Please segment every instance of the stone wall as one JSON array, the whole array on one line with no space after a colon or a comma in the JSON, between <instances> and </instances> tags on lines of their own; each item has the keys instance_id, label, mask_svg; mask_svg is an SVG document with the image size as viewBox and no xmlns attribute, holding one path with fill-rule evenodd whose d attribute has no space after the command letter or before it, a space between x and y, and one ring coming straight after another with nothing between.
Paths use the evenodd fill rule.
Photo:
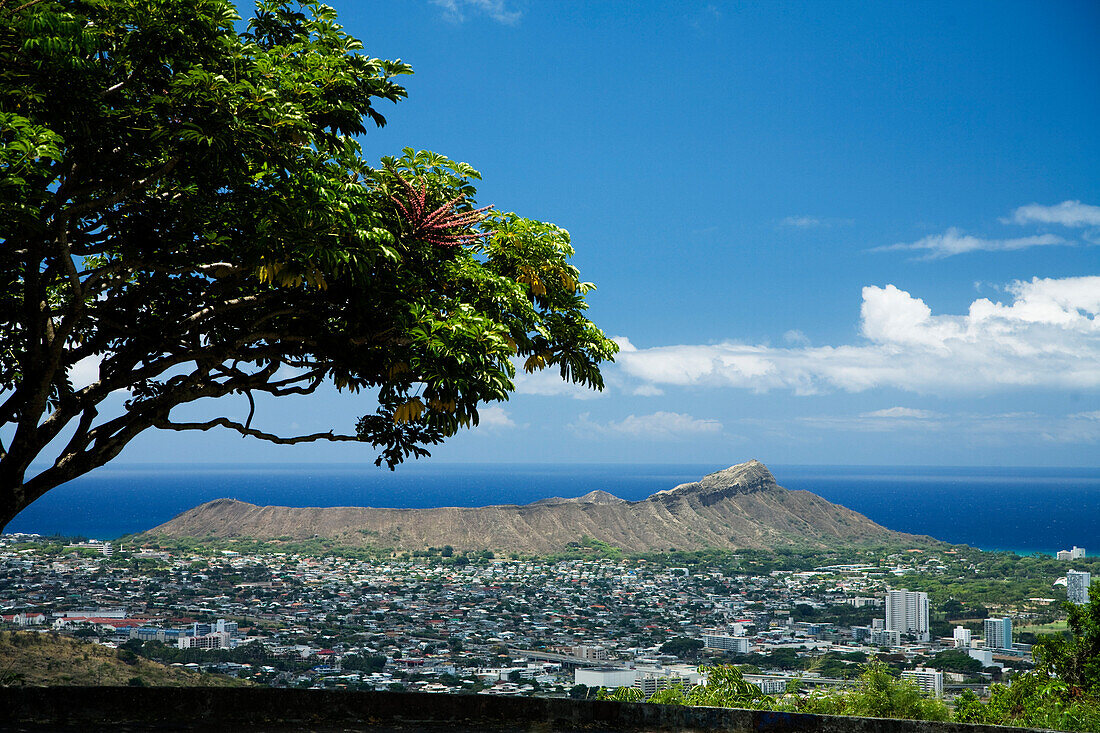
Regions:
<instances>
[{"instance_id":1,"label":"stone wall","mask_svg":"<svg viewBox=\"0 0 1100 733\"><path fill-rule=\"evenodd\" d=\"M260 688L19 688L0 688L0 731L245 731L382 731L496 732L617 731L638 733L649 731L768 733L1010 733L1011 728L780 713L561 699L407 693L300 690Z\"/></svg>"}]
</instances>

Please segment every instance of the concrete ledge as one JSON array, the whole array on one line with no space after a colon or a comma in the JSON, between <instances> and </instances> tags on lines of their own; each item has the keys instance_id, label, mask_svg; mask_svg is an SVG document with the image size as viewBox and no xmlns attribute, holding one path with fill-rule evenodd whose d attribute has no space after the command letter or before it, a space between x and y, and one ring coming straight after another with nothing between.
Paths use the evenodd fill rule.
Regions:
<instances>
[{"instance_id":1,"label":"concrete ledge","mask_svg":"<svg viewBox=\"0 0 1100 733\"><path fill-rule=\"evenodd\" d=\"M46 731L284 731L444 731L462 733L469 731L523 732L575 731L640 733L650 731L764 733L1007 733L1024 729L959 724L844 717L561 699L407 693L238 688L0 687L0 731Z\"/></svg>"}]
</instances>

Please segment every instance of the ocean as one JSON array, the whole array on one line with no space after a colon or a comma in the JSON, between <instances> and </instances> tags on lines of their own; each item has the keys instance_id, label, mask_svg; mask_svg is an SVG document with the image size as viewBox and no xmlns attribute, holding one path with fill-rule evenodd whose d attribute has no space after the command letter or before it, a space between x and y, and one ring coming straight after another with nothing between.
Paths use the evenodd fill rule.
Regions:
<instances>
[{"instance_id":1,"label":"ocean","mask_svg":"<svg viewBox=\"0 0 1100 733\"><path fill-rule=\"evenodd\" d=\"M198 504L224 496L253 503L295 506L385 506L394 507L477 506L508 503L521 504L550 496L575 497L599 488L628 500L637 500L724 467L715 465L583 464L437 464L422 462L406 464L393 473L369 464L175 464L107 466L48 493L13 520L5 531L71 535L110 539L153 527ZM1008 550L1020 553L1048 553L1075 545L1100 553L1100 468L1026 468L811 466L769 466L782 487L804 489L859 512L889 528L990 550Z\"/></svg>"}]
</instances>

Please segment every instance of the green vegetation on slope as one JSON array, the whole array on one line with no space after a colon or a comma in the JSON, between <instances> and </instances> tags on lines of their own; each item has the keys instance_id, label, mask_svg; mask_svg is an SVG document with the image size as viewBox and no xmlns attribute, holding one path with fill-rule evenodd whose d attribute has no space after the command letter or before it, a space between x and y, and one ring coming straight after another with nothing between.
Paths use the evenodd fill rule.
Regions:
<instances>
[{"instance_id":1,"label":"green vegetation on slope","mask_svg":"<svg viewBox=\"0 0 1100 733\"><path fill-rule=\"evenodd\" d=\"M658 691L648 702L663 704L738 708L866 717L945 721L950 719L950 711L942 701L925 696L912 682L896 679L885 665L879 662L871 662L865 666L854 688L835 692L817 692L804 696L793 694L778 696L766 695L755 685L745 680L740 670L729 665L700 668L708 675L706 684L685 691L679 687ZM630 701L641 701L641 692L635 688L620 688L612 692L601 689L600 699Z\"/></svg>"},{"instance_id":2,"label":"green vegetation on slope","mask_svg":"<svg viewBox=\"0 0 1100 733\"><path fill-rule=\"evenodd\" d=\"M744 679L742 670L733 664L699 668L708 675L707 684L687 690L677 687L659 691L648 699L649 703L724 707L866 717L932 720L1041 728L1100 733L1100 580L1092 584L1089 605L1063 604L1068 616L1069 635L1044 637L1035 648L1036 669L1013 676L1010 684L993 684L989 701L984 703L968 689L955 701L953 712L942 701L923 695L914 683L896 678L896 671L878 659L865 664L853 689L834 691L817 690L807 695L800 695L793 689L781 696L766 695ZM974 661L953 650L937 654L928 666L970 672ZM641 702L643 694L634 687L612 690L600 689L599 699ZM793 663L782 668L796 668Z\"/></svg>"},{"instance_id":3,"label":"green vegetation on slope","mask_svg":"<svg viewBox=\"0 0 1100 733\"><path fill-rule=\"evenodd\" d=\"M0 685L9 686L216 686L243 686L249 683L223 675L201 674L143 659L129 650L111 648L49 633L0 632Z\"/></svg>"}]
</instances>

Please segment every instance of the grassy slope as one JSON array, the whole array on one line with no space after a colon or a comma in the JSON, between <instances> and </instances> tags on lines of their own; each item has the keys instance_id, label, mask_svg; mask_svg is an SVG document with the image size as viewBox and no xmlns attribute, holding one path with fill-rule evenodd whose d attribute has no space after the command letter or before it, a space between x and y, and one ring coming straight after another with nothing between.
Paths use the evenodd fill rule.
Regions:
<instances>
[{"instance_id":1,"label":"grassy slope","mask_svg":"<svg viewBox=\"0 0 1100 733\"><path fill-rule=\"evenodd\" d=\"M1065 620L1061 620L1050 623L1035 625L1031 625L1025 624L1014 626L1014 631L1021 633L1028 632L1039 634L1062 634L1068 630L1068 624Z\"/></svg>"},{"instance_id":2,"label":"grassy slope","mask_svg":"<svg viewBox=\"0 0 1100 733\"><path fill-rule=\"evenodd\" d=\"M250 683L222 675L196 673L124 654L121 659L118 650L48 633L20 632L0 632L0 685L60 686L127 685L137 677L147 686L244 686Z\"/></svg>"}]
</instances>

